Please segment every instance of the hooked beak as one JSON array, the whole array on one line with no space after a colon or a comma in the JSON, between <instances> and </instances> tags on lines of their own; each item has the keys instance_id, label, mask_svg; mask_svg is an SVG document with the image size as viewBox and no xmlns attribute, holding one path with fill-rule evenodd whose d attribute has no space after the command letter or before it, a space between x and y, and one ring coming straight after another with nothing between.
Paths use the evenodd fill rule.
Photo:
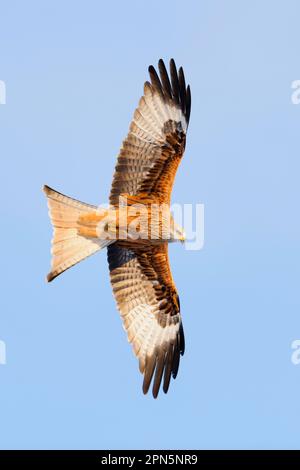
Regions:
<instances>
[{"instance_id":1,"label":"hooked beak","mask_svg":"<svg viewBox=\"0 0 300 470\"><path fill-rule=\"evenodd\" d=\"M181 243L184 243L186 239L186 235L184 231L183 230L182 234L179 239Z\"/></svg>"}]
</instances>

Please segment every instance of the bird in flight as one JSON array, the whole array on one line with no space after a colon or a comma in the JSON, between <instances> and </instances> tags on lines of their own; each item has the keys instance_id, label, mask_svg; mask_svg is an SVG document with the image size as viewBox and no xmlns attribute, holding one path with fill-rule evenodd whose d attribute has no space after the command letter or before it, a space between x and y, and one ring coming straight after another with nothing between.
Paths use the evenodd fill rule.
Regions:
<instances>
[{"instance_id":1,"label":"bird in flight","mask_svg":"<svg viewBox=\"0 0 300 470\"><path fill-rule=\"evenodd\" d=\"M186 85L182 67L177 70L174 60L170 60L169 75L162 59L158 63L158 74L153 66L149 67L150 81L144 83L144 92L134 113L128 134L121 147L117 160L109 198L109 206L104 208L83 203L60 193L47 186L43 188L48 200L49 213L53 228L51 271L46 278L49 282L66 270L106 246L112 289L128 338L139 361L139 368L143 376L143 393L147 393L152 382L152 393L156 399L162 382L164 393L168 391L171 377L176 378L179 366L180 356L184 354L184 337L179 298L171 273L168 256L168 243L185 239L184 231L173 219L170 209L171 193L176 172L184 153L191 108L191 98L190 87Z\"/></svg>"}]
</instances>

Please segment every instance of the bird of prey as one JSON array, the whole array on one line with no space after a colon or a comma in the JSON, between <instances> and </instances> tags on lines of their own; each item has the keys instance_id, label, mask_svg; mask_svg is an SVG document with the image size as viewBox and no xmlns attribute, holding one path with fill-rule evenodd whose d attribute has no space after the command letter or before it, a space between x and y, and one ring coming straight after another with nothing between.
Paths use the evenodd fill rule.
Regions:
<instances>
[{"instance_id":1,"label":"bird of prey","mask_svg":"<svg viewBox=\"0 0 300 470\"><path fill-rule=\"evenodd\" d=\"M169 74L162 59L158 63L158 74L153 66L149 66L150 81L145 81L143 94L135 111L127 136L123 142L117 160L109 198L109 206L105 208L86 204L57 192L48 186L43 187L47 197L50 217L53 227L51 272L46 276L49 282L72 266L106 246L112 289L128 338L139 361L139 368L143 376L143 393L147 393L151 384L154 398L156 398L162 382L164 393L168 391L171 377L176 378L178 372L180 357L184 352L184 337L179 298L171 273L168 256L168 242L184 241L184 230L175 223L170 210L170 198L176 172L184 153L191 108L190 86L186 86L183 68L176 69L175 61L170 59ZM142 224L137 214L132 212L137 206L145 208L146 224ZM164 207L164 211L153 212L153 207ZM164 231L165 224L170 230Z\"/></svg>"}]
</instances>

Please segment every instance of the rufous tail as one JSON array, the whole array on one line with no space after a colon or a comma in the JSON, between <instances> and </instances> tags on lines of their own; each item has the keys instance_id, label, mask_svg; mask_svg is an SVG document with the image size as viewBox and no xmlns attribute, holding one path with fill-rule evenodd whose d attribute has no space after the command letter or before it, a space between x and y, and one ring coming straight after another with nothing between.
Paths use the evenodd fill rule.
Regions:
<instances>
[{"instance_id":1,"label":"rufous tail","mask_svg":"<svg viewBox=\"0 0 300 470\"><path fill-rule=\"evenodd\" d=\"M47 197L48 202L49 214L53 227L51 270L47 276L47 281L49 282L69 268L95 253L114 241L98 238L95 233L91 235L86 231L86 224L82 226L81 220L86 218L87 214L95 214L98 210L96 206L86 204L62 194L45 185L43 189Z\"/></svg>"}]
</instances>

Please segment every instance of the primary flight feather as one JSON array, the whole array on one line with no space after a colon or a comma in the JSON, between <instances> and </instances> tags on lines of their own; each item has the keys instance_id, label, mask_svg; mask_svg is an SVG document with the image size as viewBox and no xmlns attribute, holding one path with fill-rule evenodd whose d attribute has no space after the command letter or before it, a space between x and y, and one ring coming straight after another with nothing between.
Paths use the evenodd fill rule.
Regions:
<instances>
[{"instance_id":1,"label":"primary flight feather","mask_svg":"<svg viewBox=\"0 0 300 470\"><path fill-rule=\"evenodd\" d=\"M177 377L180 357L184 352L184 337L179 298L171 273L168 256L168 242L184 241L184 232L175 222L170 212L171 193L176 172L184 152L191 107L190 86L186 87L183 69L177 70L175 63L171 58L169 75L162 59L158 64L159 75L153 66L149 67L150 82L144 84L144 93L134 114L128 134L122 145L118 156L109 199L110 206L104 209L72 199L46 186L44 190L47 196L50 216L54 230L52 242L52 266L46 280L51 281L64 271L102 248L106 247L112 288L129 340L139 361L139 369L144 376L143 392L147 393L152 381L152 392L156 399L162 382L164 393L168 391L171 377Z\"/></svg>"}]
</instances>

